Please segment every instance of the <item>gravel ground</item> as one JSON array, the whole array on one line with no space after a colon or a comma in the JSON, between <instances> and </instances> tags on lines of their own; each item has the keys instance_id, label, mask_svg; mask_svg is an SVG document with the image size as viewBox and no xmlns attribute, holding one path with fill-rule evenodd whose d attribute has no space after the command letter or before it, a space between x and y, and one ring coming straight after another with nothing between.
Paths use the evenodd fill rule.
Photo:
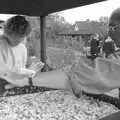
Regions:
<instances>
[{"instance_id":1,"label":"gravel ground","mask_svg":"<svg viewBox=\"0 0 120 120\"><path fill-rule=\"evenodd\" d=\"M44 120L97 120L104 117L116 112L119 111L116 107L110 104L103 102L98 101L93 99L89 97L83 96L81 98L77 98L69 92L68 91L54 90L55 91L50 91L35 93L22 95L18 95L9 97L0 97L0 120Z\"/></svg>"}]
</instances>

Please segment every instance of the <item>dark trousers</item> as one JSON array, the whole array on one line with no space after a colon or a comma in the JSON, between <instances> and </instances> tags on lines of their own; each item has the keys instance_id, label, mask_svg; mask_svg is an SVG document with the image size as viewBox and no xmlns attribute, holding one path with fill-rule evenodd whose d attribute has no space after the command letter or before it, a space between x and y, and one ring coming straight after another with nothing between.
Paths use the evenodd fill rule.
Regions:
<instances>
[{"instance_id":1,"label":"dark trousers","mask_svg":"<svg viewBox=\"0 0 120 120\"><path fill-rule=\"evenodd\" d=\"M4 79L0 78L0 94L2 94L5 90L5 85L10 84Z\"/></svg>"}]
</instances>

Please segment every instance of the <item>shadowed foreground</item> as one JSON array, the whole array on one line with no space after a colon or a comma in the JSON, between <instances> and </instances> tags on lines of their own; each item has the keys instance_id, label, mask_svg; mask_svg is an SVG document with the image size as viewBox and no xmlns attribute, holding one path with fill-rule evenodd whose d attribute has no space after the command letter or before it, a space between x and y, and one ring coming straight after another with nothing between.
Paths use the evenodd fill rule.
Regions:
<instances>
[{"instance_id":1,"label":"shadowed foreground","mask_svg":"<svg viewBox=\"0 0 120 120\"><path fill-rule=\"evenodd\" d=\"M74 96L69 92L65 91L56 90L54 91L42 92L31 94L21 95L17 96L5 97L1 97L0 100L0 119L9 120L9 119L14 120L34 120L48 120L52 119L57 120L95 120L102 118L113 113L117 112L119 110L114 106L113 105L100 101L102 102L93 99L89 97L83 96L80 98L79 99Z\"/></svg>"}]
</instances>

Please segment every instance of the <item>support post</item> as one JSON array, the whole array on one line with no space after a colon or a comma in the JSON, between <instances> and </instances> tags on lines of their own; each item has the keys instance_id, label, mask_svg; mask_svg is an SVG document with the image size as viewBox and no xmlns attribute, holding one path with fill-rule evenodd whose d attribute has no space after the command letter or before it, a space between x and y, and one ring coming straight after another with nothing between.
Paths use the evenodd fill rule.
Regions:
<instances>
[{"instance_id":1,"label":"support post","mask_svg":"<svg viewBox=\"0 0 120 120\"><path fill-rule=\"evenodd\" d=\"M118 88L118 96L120 100L120 88Z\"/></svg>"},{"instance_id":2,"label":"support post","mask_svg":"<svg viewBox=\"0 0 120 120\"><path fill-rule=\"evenodd\" d=\"M46 62L47 58L46 53L46 44L45 31L45 16L40 16L40 34L41 32L40 39L40 51L41 55L40 53L41 57L40 55L41 59L41 60L45 65L41 71L41 72L45 72L47 70L47 66Z\"/></svg>"}]
</instances>

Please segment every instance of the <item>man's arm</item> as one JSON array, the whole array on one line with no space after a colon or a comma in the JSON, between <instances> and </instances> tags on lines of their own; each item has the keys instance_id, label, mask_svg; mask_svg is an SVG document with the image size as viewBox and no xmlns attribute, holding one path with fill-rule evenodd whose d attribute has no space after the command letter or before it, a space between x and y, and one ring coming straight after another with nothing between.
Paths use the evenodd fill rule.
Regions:
<instances>
[{"instance_id":1,"label":"man's arm","mask_svg":"<svg viewBox=\"0 0 120 120\"><path fill-rule=\"evenodd\" d=\"M2 78L9 82L10 83L15 85L20 86L28 85L28 80L29 74L23 73L25 74L21 73L17 73L16 71L12 71L6 63L4 54L3 53L1 49L0 54L0 78Z\"/></svg>"}]
</instances>

